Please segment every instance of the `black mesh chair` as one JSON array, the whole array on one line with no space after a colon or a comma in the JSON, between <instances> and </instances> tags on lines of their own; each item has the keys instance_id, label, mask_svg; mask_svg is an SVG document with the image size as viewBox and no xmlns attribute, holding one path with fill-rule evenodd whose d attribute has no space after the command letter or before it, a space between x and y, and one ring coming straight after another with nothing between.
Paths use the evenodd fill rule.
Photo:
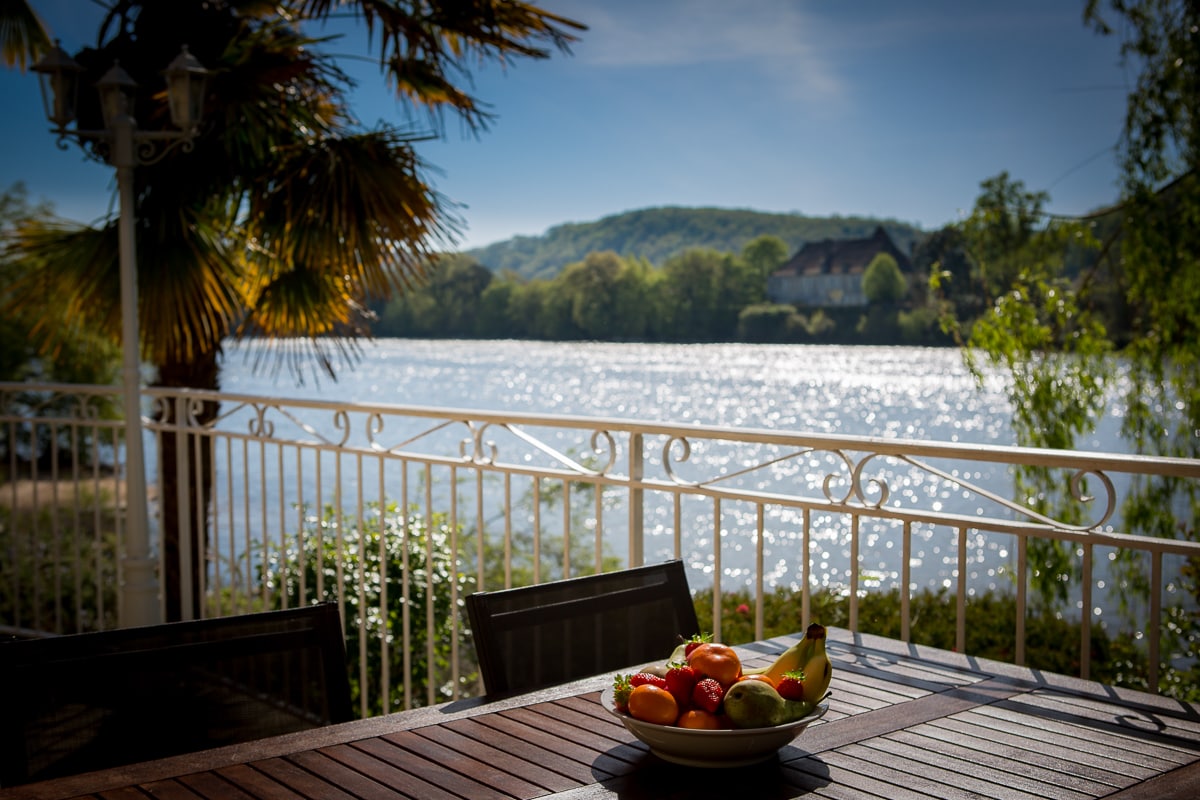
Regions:
<instances>
[{"instance_id":1,"label":"black mesh chair","mask_svg":"<svg viewBox=\"0 0 1200 800\"><path fill-rule=\"evenodd\" d=\"M665 660L680 640L700 632L682 561L669 562L513 589L472 593L466 600L474 644L487 695L492 696L526 691L656 660Z\"/></svg>"},{"instance_id":2,"label":"black mesh chair","mask_svg":"<svg viewBox=\"0 0 1200 800\"><path fill-rule=\"evenodd\" d=\"M296 609L0 643L0 686L5 694L0 706L0 788L205 749L346 721L353 717L340 616L336 604L322 604Z\"/></svg>"}]
</instances>

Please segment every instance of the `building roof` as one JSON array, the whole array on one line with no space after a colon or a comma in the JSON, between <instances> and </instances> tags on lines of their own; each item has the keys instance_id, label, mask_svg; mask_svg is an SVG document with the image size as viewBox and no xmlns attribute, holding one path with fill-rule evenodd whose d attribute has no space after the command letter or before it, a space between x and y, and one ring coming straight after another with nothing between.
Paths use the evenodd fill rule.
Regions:
<instances>
[{"instance_id":1,"label":"building roof","mask_svg":"<svg viewBox=\"0 0 1200 800\"><path fill-rule=\"evenodd\" d=\"M788 261L773 274L780 276L829 275L862 274L879 252L886 252L894 257L902 273L912 272L909 258L900 251L882 226L878 226L870 237L859 239L829 239L807 243Z\"/></svg>"}]
</instances>

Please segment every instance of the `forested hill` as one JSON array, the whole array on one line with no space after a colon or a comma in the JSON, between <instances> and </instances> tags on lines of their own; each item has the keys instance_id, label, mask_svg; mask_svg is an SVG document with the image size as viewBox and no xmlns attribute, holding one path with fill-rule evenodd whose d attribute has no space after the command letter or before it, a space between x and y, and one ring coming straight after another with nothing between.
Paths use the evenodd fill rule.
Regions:
<instances>
[{"instance_id":1,"label":"forested hill","mask_svg":"<svg viewBox=\"0 0 1200 800\"><path fill-rule=\"evenodd\" d=\"M910 252L912 243L925 233L915 226L891 220L863 217L810 217L798 214L768 213L742 209L661 207L631 211L584 223L567 223L553 227L542 236L521 236L464 252L494 272L510 270L526 278L554 278L566 265L581 261L591 252L612 251L624 257L643 257L657 267L674 254L693 248L710 248L723 252L739 252L746 243L761 235L774 235L786 242L793 253L807 241L867 237L881 224L903 252Z\"/></svg>"}]
</instances>

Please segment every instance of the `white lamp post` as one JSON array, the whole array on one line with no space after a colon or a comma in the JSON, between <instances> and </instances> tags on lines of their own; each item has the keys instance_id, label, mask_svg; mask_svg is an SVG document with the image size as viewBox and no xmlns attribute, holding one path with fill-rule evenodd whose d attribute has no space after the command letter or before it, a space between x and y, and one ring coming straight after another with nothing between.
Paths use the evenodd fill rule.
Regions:
<instances>
[{"instance_id":1,"label":"white lamp post","mask_svg":"<svg viewBox=\"0 0 1200 800\"><path fill-rule=\"evenodd\" d=\"M131 111L136 84L117 63L97 83L105 125L104 130L68 130L67 126L75 120L78 82L82 69L57 43L50 53L31 68L39 74L46 115L60 139L101 140L108 142L109 162L116 170L119 196L119 244L122 323L123 401L126 430L126 530L124 550L121 554L124 578L121 588L121 627L153 624L161 619L154 559L150 550L146 478L140 403L140 353L135 225L134 167L158 161L177 143L190 148L201 118L207 72L185 47L164 72L172 121L179 131L138 131ZM144 153L142 148L153 141L166 144L156 152Z\"/></svg>"}]
</instances>

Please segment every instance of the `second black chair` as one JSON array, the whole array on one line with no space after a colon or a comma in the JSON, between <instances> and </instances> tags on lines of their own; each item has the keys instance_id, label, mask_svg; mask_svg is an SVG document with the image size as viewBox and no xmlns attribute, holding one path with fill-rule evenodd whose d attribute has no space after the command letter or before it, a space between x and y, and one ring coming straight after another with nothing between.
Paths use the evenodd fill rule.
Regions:
<instances>
[{"instance_id":1,"label":"second black chair","mask_svg":"<svg viewBox=\"0 0 1200 800\"><path fill-rule=\"evenodd\" d=\"M465 598L481 673L488 696L516 693L668 658L681 637L688 638L700 632L682 561L674 561L506 590L477 592Z\"/></svg>"}]
</instances>

